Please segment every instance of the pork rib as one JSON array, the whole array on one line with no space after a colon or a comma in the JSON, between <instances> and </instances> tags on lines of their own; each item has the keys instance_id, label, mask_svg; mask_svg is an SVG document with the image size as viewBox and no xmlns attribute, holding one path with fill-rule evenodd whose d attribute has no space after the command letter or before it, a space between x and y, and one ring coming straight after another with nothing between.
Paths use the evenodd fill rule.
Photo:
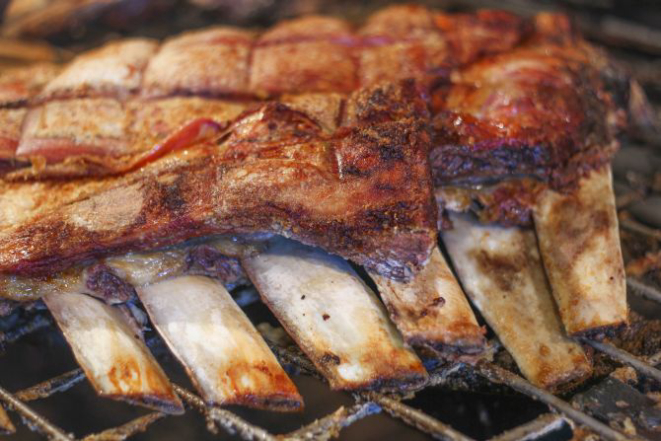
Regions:
<instances>
[{"instance_id":1,"label":"pork rib","mask_svg":"<svg viewBox=\"0 0 661 441\"><path fill-rule=\"evenodd\" d=\"M0 238L0 271L15 273L49 273L90 257L123 250L151 248L179 242L188 238L219 234L275 233L294 238L341 255L387 276L403 279L408 277L428 259L436 237L436 213L426 157L428 141L424 127L415 119L423 105L413 81L358 92L354 97L356 112L353 123L331 134L324 133L315 122L305 115L278 104L267 104L245 115L213 140L190 150L183 150L96 189L91 196L60 206L29 221L4 230Z\"/></svg>"}]
</instances>

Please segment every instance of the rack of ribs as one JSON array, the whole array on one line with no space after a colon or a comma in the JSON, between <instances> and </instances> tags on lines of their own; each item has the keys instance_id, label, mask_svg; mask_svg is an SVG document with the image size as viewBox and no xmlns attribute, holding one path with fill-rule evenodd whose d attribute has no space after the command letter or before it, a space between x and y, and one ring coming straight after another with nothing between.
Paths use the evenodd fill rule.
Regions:
<instances>
[{"instance_id":1,"label":"rack of ribs","mask_svg":"<svg viewBox=\"0 0 661 441\"><path fill-rule=\"evenodd\" d=\"M213 309L233 304L222 285L252 282L276 317L335 389L414 388L426 381L426 373L412 347L437 356L477 360L487 343L463 290L532 383L553 390L589 376L592 364L572 335L598 336L626 323L628 313L609 162L617 147L616 134L626 126L629 81L601 52L585 43L562 15L541 14L528 21L498 10L451 15L415 6L395 6L377 12L358 28L340 19L315 16L286 21L261 34L222 26L173 37L161 44L144 39L118 41L82 55L64 67L34 66L0 75L0 145L3 155L0 231L0 270L4 279L2 296L15 301L33 301L44 296L90 378L103 378L112 359L101 362L67 320L57 315L78 295L93 295L103 308L89 308L88 314L115 318L114 329L126 336L139 313L127 306L140 299L155 326L209 402L246 404L283 410L300 409L301 399L238 307L217 316L182 303L175 293L188 292ZM249 334L251 347L236 359L249 368L243 381L232 376L226 352L237 346ZM224 333L234 343L209 353L198 340L206 332ZM381 305L374 292L343 258L367 269L383 301ZM153 405L150 391L137 400L124 391L98 389L102 393ZM239 395L226 385L238 381L247 387ZM181 406L171 396L163 408L178 411ZM270 384L259 371L266 364L273 372ZM130 312L121 316L106 310L123 307ZM226 380L214 380L219 368Z\"/></svg>"}]
</instances>

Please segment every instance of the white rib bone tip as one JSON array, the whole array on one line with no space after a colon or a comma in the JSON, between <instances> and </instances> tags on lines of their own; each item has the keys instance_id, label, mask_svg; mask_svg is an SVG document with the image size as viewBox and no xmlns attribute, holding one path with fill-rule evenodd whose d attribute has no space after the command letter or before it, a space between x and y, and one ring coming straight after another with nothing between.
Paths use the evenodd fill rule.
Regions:
<instances>
[{"instance_id":1,"label":"white rib bone tip","mask_svg":"<svg viewBox=\"0 0 661 441\"><path fill-rule=\"evenodd\" d=\"M166 376L140 337L136 335L122 316L113 308L87 295L74 292L56 292L43 297L45 302L72 349L75 357L95 390L102 396L123 400L172 414L180 414L184 412L183 406Z\"/></svg>"},{"instance_id":2,"label":"white rib bone tip","mask_svg":"<svg viewBox=\"0 0 661 441\"><path fill-rule=\"evenodd\" d=\"M428 263L409 283L398 282L371 272L370 275L379 289L380 294L390 313L390 316L408 344L431 346L444 357L453 358L461 357L471 359L483 352L486 343L483 330L478 323L465 295L438 248L435 248Z\"/></svg>"},{"instance_id":3,"label":"white rib bone tip","mask_svg":"<svg viewBox=\"0 0 661 441\"><path fill-rule=\"evenodd\" d=\"M203 397L208 404L226 405L231 404L282 411L295 411L303 409L303 401L297 390L261 336L227 291L219 282L206 277L186 275L158 282L136 289L154 325L176 357L180 360Z\"/></svg>"},{"instance_id":4,"label":"white rib bone tip","mask_svg":"<svg viewBox=\"0 0 661 441\"><path fill-rule=\"evenodd\" d=\"M387 317L385 309L376 296L365 284L346 261L317 249L303 246L295 242L281 239L272 242L267 250L257 255L246 257L242 260L245 269L265 302L291 336L327 379L333 389L355 390L379 387L416 388L426 381L427 374L420 360L404 343L402 338Z\"/></svg>"},{"instance_id":5,"label":"white rib bone tip","mask_svg":"<svg viewBox=\"0 0 661 441\"><path fill-rule=\"evenodd\" d=\"M563 195L550 189L541 194L534 212L535 228L544 265L565 328L570 335L585 334L624 324L628 321L628 309L626 297L626 282L619 236L618 222L610 166L592 172L588 177L580 179L578 190Z\"/></svg>"}]
</instances>

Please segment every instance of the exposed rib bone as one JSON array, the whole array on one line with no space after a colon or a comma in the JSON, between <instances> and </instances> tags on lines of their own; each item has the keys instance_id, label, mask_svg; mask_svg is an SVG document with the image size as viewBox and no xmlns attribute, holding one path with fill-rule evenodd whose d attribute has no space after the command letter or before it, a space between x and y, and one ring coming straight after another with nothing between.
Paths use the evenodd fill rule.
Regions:
<instances>
[{"instance_id":1,"label":"exposed rib bone","mask_svg":"<svg viewBox=\"0 0 661 441\"><path fill-rule=\"evenodd\" d=\"M111 307L87 295L74 292L57 292L45 296L44 300L73 351L76 359L97 392L103 396L127 401L173 414L183 414L183 407L166 376L149 351L140 337L136 336L120 314Z\"/></svg>"},{"instance_id":2,"label":"exposed rib bone","mask_svg":"<svg viewBox=\"0 0 661 441\"><path fill-rule=\"evenodd\" d=\"M588 178L582 178L578 191L565 195L547 189L541 196L534 211L534 221L544 266L566 330L571 335L593 331L626 323L628 318L628 309L626 299L626 283L619 237L617 214L611 180L611 172L610 166L592 172Z\"/></svg>"},{"instance_id":3,"label":"exposed rib bone","mask_svg":"<svg viewBox=\"0 0 661 441\"><path fill-rule=\"evenodd\" d=\"M462 354L476 354L483 351L485 343L484 332L480 327L460 286L437 247L433 250L430 260L420 273L409 283L400 282L372 273L370 275L378 286L381 296L390 313L390 316L408 344L430 346L445 355Z\"/></svg>"},{"instance_id":4,"label":"exposed rib bone","mask_svg":"<svg viewBox=\"0 0 661 441\"><path fill-rule=\"evenodd\" d=\"M242 258L244 268L267 304L288 332L326 378L333 389L360 389L393 385L402 388L419 386L425 380L427 375L418 357L405 346L400 336L389 321L383 307L376 296L364 283L346 261L317 249L303 246L292 241L275 240L265 253Z\"/></svg>"},{"instance_id":5,"label":"exposed rib bone","mask_svg":"<svg viewBox=\"0 0 661 441\"><path fill-rule=\"evenodd\" d=\"M286 411L300 410L303 405L300 395L262 338L222 285L217 281L201 276L182 276L141 287L137 291L156 328L172 351L183 364L207 403L216 405L235 404Z\"/></svg>"},{"instance_id":6,"label":"exposed rib bone","mask_svg":"<svg viewBox=\"0 0 661 441\"><path fill-rule=\"evenodd\" d=\"M554 389L564 383L586 377L591 371L591 366L581 346L567 338L563 330L544 274L533 231L484 225L472 222L466 215L451 215L454 229L443 233L443 239L466 292L518 364L521 371L533 384L549 389Z\"/></svg>"}]
</instances>

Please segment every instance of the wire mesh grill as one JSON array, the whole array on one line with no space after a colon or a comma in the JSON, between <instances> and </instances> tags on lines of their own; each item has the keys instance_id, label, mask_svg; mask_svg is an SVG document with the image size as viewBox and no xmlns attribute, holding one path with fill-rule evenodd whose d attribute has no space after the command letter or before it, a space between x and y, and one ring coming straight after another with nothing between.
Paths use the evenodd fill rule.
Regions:
<instances>
[{"instance_id":1,"label":"wire mesh grill","mask_svg":"<svg viewBox=\"0 0 661 441\"><path fill-rule=\"evenodd\" d=\"M225 432L237 435L246 440L306 440L329 439L345 428L370 415L383 413L437 439L464 441L472 438L452 428L450 423L439 420L403 402L404 397L373 392L361 392L353 394L354 404L340 407L331 413L292 432L281 434L274 434L248 421L231 410L213 406L207 406L199 395L175 383L175 391L186 405L188 412L195 412L205 419L207 428L212 433ZM509 430L494 438L499 441L538 439L567 425L571 427L580 426L604 439L615 440L641 439L635 435L619 432L565 401L532 385L521 377L491 362L481 362L472 367L461 363L444 365L431 369L429 381L425 387L443 386L448 380L449 376L461 369L468 369L492 383L504 385L548 405L552 412L543 414L533 420ZM63 394L86 378L81 369L74 369L14 393L0 387L0 398L5 408L18 414L28 427L52 440L70 440L79 439L87 441L123 440L148 429L154 422L172 417L160 412L152 412L103 431L76 438L64 427L55 426L31 407L31 402L48 398L55 394ZM645 376L657 380L661 380L661 372L652 365L661 359L661 352L646 360L635 357L610 344L586 340L585 343L623 363L632 366ZM295 347L281 345L270 341L272 349L282 364L298 375L309 375L322 378L310 361ZM48 316L38 313L29 320L0 336L2 343L10 344L31 333L54 325ZM630 286L636 290L643 290L661 298L661 292L653 287L630 279ZM5 424L4 430L12 429Z\"/></svg>"},{"instance_id":2,"label":"wire mesh grill","mask_svg":"<svg viewBox=\"0 0 661 441\"><path fill-rule=\"evenodd\" d=\"M187 413L195 413L205 420L207 429L212 433L231 433L248 440L318 440L329 439L365 417L379 413L387 415L435 438L449 440L472 440L469 436L453 428L453 421L442 421L406 403L407 397L370 392L352 394L353 404L342 406L315 421L288 433L274 434L250 422L232 410L207 406L199 395L175 383L175 390L186 406ZM430 370L430 377L425 389L445 385L453 374L459 371L467 371L482 378L490 384L504 386L546 404L550 410L527 422L504 432L492 439L496 441L535 440L567 427L585 429L605 439L614 440L641 439L638 434L620 432L592 416L589 411L577 408L567 401L535 387L518 375L486 360L473 366L458 363L438 366ZM16 423L16 414L31 429L53 440L119 441L147 430L156 422L173 417L159 412L151 412L102 431L76 438L67 427L59 427L35 410L33 404L53 396L67 393L71 388L86 379L82 369L74 369L13 393L0 386L0 400ZM611 20L606 27L589 19L590 14L577 17L588 36L600 42L626 48L645 47L648 52L661 53L660 40L652 33L629 26L621 20ZM655 368L661 361L661 352L644 359L636 357L611 344L592 340L583 340L584 344L593 348L622 364L631 366L644 376L661 384L661 371ZM282 345L272 339L269 344L281 363L296 375L304 375L322 378L308 359L295 347ZM27 335L49 328L56 332L56 328L49 316L42 313L34 313L29 320L0 334L0 344L8 347ZM449 3L475 7L507 7L523 14L537 12L540 6L528 1L463 0ZM638 79L648 86L661 91L660 71L658 65L651 62L626 58L636 69ZM661 242L661 231L624 217L620 222L621 229L644 237L657 243ZM661 304L661 291L650 284L630 277L627 282L629 292ZM618 209L640 199L640 193L634 190L618 197ZM655 145L661 145L659 134L639 133L639 140ZM8 431L14 428L12 422L0 411L0 428ZM565 2L578 5L582 3L598 5L598 0L574 0Z\"/></svg>"}]
</instances>

